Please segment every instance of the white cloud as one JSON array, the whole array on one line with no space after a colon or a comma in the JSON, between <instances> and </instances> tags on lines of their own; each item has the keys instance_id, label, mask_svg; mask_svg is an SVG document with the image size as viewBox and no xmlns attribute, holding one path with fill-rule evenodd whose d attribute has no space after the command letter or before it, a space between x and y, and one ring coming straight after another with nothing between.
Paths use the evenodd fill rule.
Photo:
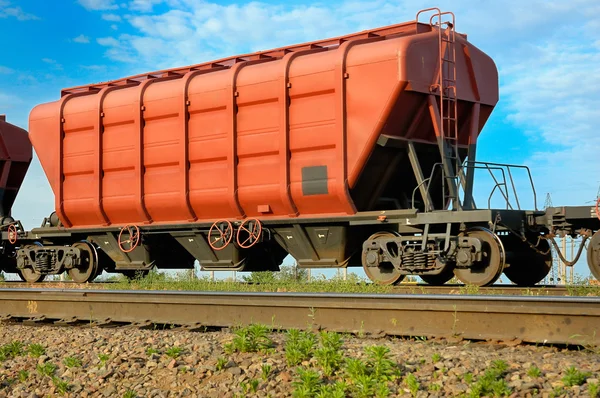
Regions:
<instances>
[{"instance_id":1,"label":"white cloud","mask_svg":"<svg viewBox=\"0 0 600 398\"><path fill-rule=\"evenodd\" d=\"M0 74L10 74L14 72L15 71L10 68L3 66L0 65Z\"/></svg>"},{"instance_id":2,"label":"white cloud","mask_svg":"<svg viewBox=\"0 0 600 398\"><path fill-rule=\"evenodd\" d=\"M5 109L8 109L13 108L23 103L22 99L17 96L13 94L9 94L1 92L0 93L0 114L3 114Z\"/></svg>"},{"instance_id":3,"label":"white cloud","mask_svg":"<svg viewBox=\"0 0 600 398\"><path fill-rule=\"evenodd\" d=\"M102 17L103 20L113 22L119 22L122 20L120 15L114 14L103 14Z\"/></svg>"},{"instance_id":4,"label":"white cloud","mask_svg":"<svg viewBox=\"0 0 600 398\"><path fill-rule=\"evenodd\" d=\"M73 41L73 42L82 44L86 44L90 42L90 38L82 34L80 34L80 35L74 38Z\"/></svg>"},{"instance_id":5,"label":"white cloud","mask_svg":"<svg viewBox=\"0 0 600 398\"><path fill-rule=\"evenodd\" d=\"M508 118L513 124L527 130L532 136L531 140L538 143L526 162L531 165L537 177L536 181L540 192L552 192L561 204L580 204L594 197L600 180L600 135L596 129L597 110L600 109L600 82L596 79L600 74L600 53L593 49L591 41L581 40L586 36L584 31L580 31L576 41L554 42L546 43L534 49L535 55L514 66L515 72L505 77L507 81L501 88L508 101L510 114Z\"/></svg>"},{"instance_id":6,"label":"white cloud","mask_svg":"<svg viewBox=\"0 0 600 398\"><path fill-rule=\"evenodd\" d=\"M80 65L80 68L87 70L94 71L104 71L108 68L107 67L106 65Z\"/></svg>"},{"instance_id":7,"label":"white cloud","mask_svg":"<svg viewBox=\"0 0 600 398\"><path fill-rule=\"evenodd\" d=\"M21 7L17 6L12 6L10 1L0 1L0 19L5 18L13 17L20 21L35 20L40 19L36 15L23 11Z\"/></svg>"},{"instance_id":8,"label":"white cloud","mask_svg":"<svg viewBox=\"0 0 600 398\"><path fill-rule=\"evenodd\" d=\"M62 65L55 60L50 58L42 58L42 61L47 64L51 65L54 69L58 70L62 70L63 69Z\"/></svg>"},{"instance_id":9,"label":"white cloud","mask_svg":"<svg viewBox=\"0 0 600 398\"><path fill-rule=\"evenodd\" d=\"M104 38L98 38L97 41L100 45L108 47L119 47L120 45L120 41L112 37L106 37Z\"/></svg>"},{"instance_id":10,"label":"white cloud","mask_svg":"<svg viewBox=\"0 0 600 398\"><path fill-rule=\"evenodd\" d=\"M114 0L78 0L79 4L88 10L109 10L118 9L118 5L116 5Z\"/></svg>"},{"instance_id":11,"label":"white cloud","mask_svg":"<svg viewBox=\"0 0 600 398\"><path fill-rule=\"evenodd\" d=\"M146 12L150 12L152 11L154 6L163 2L163 0L132 0L129 4L129 6L130 10L135 11Z\"/></svg>"}]
</instances>

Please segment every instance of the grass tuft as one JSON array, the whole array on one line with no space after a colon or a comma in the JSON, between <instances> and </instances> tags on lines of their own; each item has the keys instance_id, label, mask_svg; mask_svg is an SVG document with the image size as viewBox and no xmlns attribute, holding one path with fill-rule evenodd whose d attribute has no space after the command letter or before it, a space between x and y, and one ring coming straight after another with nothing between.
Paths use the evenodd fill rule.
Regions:
<instances>
[{"instance_id":1,"label":"grass tuft","mask_svg":"<svg viewBox=\"0 0 600 398\"><path fill-rule=\"evenodd\" d=\"M83 366L81 360L75 357L71 356L64 358L63 363L67 368L75 368Z\"/></svg>"},{"instance_id":2,"label":"grass tuft","mask_svg":"<svg viewBox=\"0 0 600 398\"><path fill-rule=\"evenodd\" d=\"M29 345L27 350L30 356L36 358L41 357L39 356L45 355L46 351L45 352L45 347L39 344L34 344Z\"/></svg>"},{"instance_id":3,"label":"grass tuft","mask_svg":"<svg viewBox=\"0 0 600 398\"><path fill-rule=\"evenodd\" d=\"M571 366L566 370L565 374L562 379L565 386L569 387L577 385L579 386L584 384L587 379L591 376L591 372L582 372L575 368L576 367Z\"/></svg>"},{"instance_id":4,"label":"grass tuft","mask_svg":"<svg viewBox=\"0 0 600 398\"><path fill-rule=\"evenodd\" d=\"M165 351L165 354L171 358L173 359L177 359L181 354L183 352L183 348L178 346L173 346Z\"/></svg>"},{"instance_id":5,"label":"grass tuft","mask_svg":"<svg viewBox=\"0 0 600 398\"><path fill-rule=\"evenodd\" d=\"M52 377L54 374L57 368L57 366L51 362L46 362L42 364L38 364L36 367L36 370L41 376L45 376Z\"/></svg>"}]
</instances>

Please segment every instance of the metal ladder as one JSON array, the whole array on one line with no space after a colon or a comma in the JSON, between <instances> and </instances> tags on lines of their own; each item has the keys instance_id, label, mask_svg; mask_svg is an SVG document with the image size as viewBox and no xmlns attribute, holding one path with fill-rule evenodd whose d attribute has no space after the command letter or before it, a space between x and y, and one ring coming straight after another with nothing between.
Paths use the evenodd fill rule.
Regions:
<instances>
[{"instance_id":1,"label":"metal ladder","mask_svg":"<svg viewBox=\"0 0 600 398\"><path fill-rule=\"evenodd\" d=\"M444 178L443 182L444 202L450 201L454 211L461 208L459 193L460 182L457 177L461 175L462 162L459 155L458 146L459 142L458 127L458 119L456 53L455 40L456 36L455 25L455 15L451 12L443 12L437 8L430 8L419 12L416 19L418 23L420 13L431 11L435 12L430 18L430 25L437 28L438 32L439 54L439 69L436 83L432 85L432 90L437 92L439 96L440 130L441 139L440 146L440 152ZM447 185L449 195L445 194Z\"/></svg>"}]
</instances>

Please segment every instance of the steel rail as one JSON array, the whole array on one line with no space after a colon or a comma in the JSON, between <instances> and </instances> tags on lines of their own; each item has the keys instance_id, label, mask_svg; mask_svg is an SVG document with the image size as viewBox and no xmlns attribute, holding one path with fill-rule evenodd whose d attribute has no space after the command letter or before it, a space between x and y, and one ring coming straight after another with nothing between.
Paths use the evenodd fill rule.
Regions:
<instances>
[{"instance_id":1,"label":"steel rail","mask_svg":"<svg viewBox=\"0 0 600 398\"><path fill-rule=\"evenodd\" d=\"M157 291L110 291L63 289L0 289L0 315L5 319L12 318L45 321L56 320L61 321L141 323L227 327L257 323L262 323L281 329L310 327L340 332L349 332L379 335L446 337L452 336L478 340L520 340L526 342L593 345L600 343L600 299L587 297L527 296L472 296L440 295L273 293L191 292Z\"/></svg>"}]
</instances>

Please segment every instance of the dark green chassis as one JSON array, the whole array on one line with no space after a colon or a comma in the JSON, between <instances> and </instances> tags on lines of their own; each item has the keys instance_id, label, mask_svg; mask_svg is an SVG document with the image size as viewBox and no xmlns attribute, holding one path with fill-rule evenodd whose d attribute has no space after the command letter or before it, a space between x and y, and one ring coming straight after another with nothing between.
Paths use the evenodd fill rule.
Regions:
<instances>
[{"instance_id":1,"label":"dark green chassis","mask_svg":"<svg viewBox=\"0 0 600 398\"><path fill-rule=\"evenodd\" d=\"M241 249L232 242L224 250L215 251L208 245L207 236L211 223L202 223L139 225L142 235L142 243L129 254L120 250L117 242L120 226L89 229L67 229L59 227L44 227L20 232L16 244L11 246L7 245L8 233L2 232L2 238L8 248L21 247L39 242L45 245L69 245L84 240L94 243L98 248L100 268L109 272L118 272L149 269L153 267L178 269L193 268L196 259L205 270L228 270L247 271L276 270L286 256L290 253L296 259L300 267L313 268L331 268L361 266L361 250L363 242L374 233L384 231L397 232L404 236L422 235L428 224L428 233L457 235L463 230L474 227L483 227L499 234L521 234L533 238L551 231L563 231L569 234L576 234L581 229L596 231L600 229L600 220L596 217L594 208L589 206L548 208L544 211L507 210L471 210L419 212L415 210L400 210L369 212L362 212L349 216L345 215L314 218L263 220L262 240L250 249ZM243 221L231 221L235 228ZM5 266L5 272L14 271Z\"/></svg>"}]
</instances>

